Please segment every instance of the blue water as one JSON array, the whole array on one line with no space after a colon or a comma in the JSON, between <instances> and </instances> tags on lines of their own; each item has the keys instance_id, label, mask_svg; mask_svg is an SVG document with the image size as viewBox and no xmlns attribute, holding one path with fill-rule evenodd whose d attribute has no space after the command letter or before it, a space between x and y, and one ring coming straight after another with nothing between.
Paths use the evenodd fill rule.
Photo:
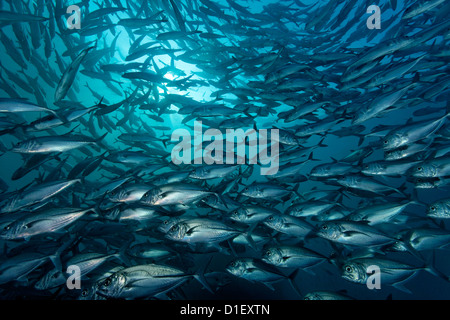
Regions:
<instances>
[{"instance_id":1,"label":"blue water","mask_svg":"<svg viewBox=\"0 0 450 320\"><path fill-rule=\"evenodd\" d=\"M368 1L234 1L248 10L248 15L232 8L227 0L213 1L221 12L208 7L209 0L175 0L187 30L220 35L217 39L202 38L195 32L180 40L157 40L157 35L171 31L180 31L180 26L169 1L103 1L103 8L123 6L126 11L104 15L104 20L88 21L88 13L100 9L95 2L79 3L81 30L67 30L65 9L73 2L59 1L50 5L45 1L37 1L35 9L17 1L12 8L6 1L1 3L0 10L52 17L48 8L62 6L55 13L56 17L44 22L19 22L29 49L29 59L10 23L1 27L2 36L12 41L15 51L8 50L6 40L2 38L0 98L24 98L30 102L59 112L65 108L79 106L112 105L132 96L139 84L138 103L126 103L115 111L101 116L91 113L69 124L41 132L22 132L18 130L0 135L4 151L0 157L0 177L7 185L3 199L32 183L38 185L57 165L62 165L53 180L64 180L73 167L82 160L129 149L162 159L144 146L169 153L177 141L169 140L174 129L186 129L192 132L194 118L184 124L187 106L182 103L170 103L164 108L158 103L170 95L188 98L198 103L236 108L246 104L259 110L225 117L203 117L204 130L215 127L225 118L252 116L254 123L241 129L282 129L295 131L305 124L317 122L334 114L322 108L290 123L279 116L293 108L277 97L261 98L265 94L280 93L295 99L333 101L336 114L343 119L324 132L307 137L296 148L315 147L321 142L327 146L314 149L313 158L320 161L306 161L307 157L296 159L295 163L306 162L299 173L303 178L298 184L281 179L276 182L260 174L259 165L254 165L252 175L239 180L239 192L231 191L226 195L244 205L249 203L269 205L283 212L295 201L301 201L297 193L286 199L277 198L249 200L239 196L243 188L255 182L278 183L288 188L298 187L298 193L304 195L310 192L334 190L345 195L338 200L343 207L351 211L369 203L383 202L383 196L347 194L346 189L311 177L309 173L315 166L341 159L360 147L374 146L373 151L363 162L384 160L379 135L368 136L377 125L403 126L409 120L433 119L442 115L449 100L448 45L448 27L422 44L382 56L375 69L368 71L367 76L376 70L382 72L403 62L413 60L425 54L430 66L425 65L414 72L408 72L382 86L370 89L361 84L347 90L339 90L341 76L348 66L369 50L401 36L412 36L449 19L441 14L449 9L448 2L406 21L402 19L403 12L416 1L380 1L376 3L381 9L381 29L369 30L366 25ZM313 274L300 270L294 280L300 291L300 297L285 280L273 284L274 290L263 284L226 274L225 266L236 257L219 252L193 254L186 244L172 241L151 232L159 224L158 220L133 223L123 222L116 230L101 216L78 221L64 229L63 234L81 232L97 219L105 228L81 241L77 251L85 253L95 249L105 253L118 251L127 238L133 242L158 241L177 250L182 257L155 262L174 265L182 270L196 270L212 258L206 272L223 272L219 277L225 282L212 295L193 279L168 294L174 299L301 299L308 292L325 291L343 293L355 299L385 299L391 295L395 299L450 299L450 282L425 271L420 271L404 284L412 293L402 292L381 280L381 289L370 290L363 284L352 283L342 278L339 268L326 262L312 268ZM39 166L21 179L13 180L12 175L24 163L26 156L9 151L12 145L27 138L45 135L63 135L71 132L97 138L108 132L101 147L87 147L91 154L77 150L71 150ZM76 187L62 192L50 206L62 205L86 207L99 206L104 199L84 200L92 189L111 180L129 176L141 183L149 183L165 172L193 170L195 165L175 166L166 161L163 169L139 179L132 171L143 167L113 163L106 159ZM404 194L420 203L407 207L406 214L420 220L394 226L399 229L427 226L448 230L448 221L426 218L426 207L436 201L448 198L447 188L417 189L405 175L376 180L394 188L405 187ZM400 88L414 80L418 73L417 91L399 100L405 104L386 114L363 123L362 138L352 133L339 137L329 133L344 128L352 129L351 119L345 117L370 103L379 91ZM281 91L264 83L266 75L289 63L305 64L308 71L299 73L301 79L316 79L317 83L305 90ZM10 282L0 286L0 297L4 299L52 297L56 289L40 291L34 289L34 283L53 267L49 261L25 276L29 283ZM88 72L101 72L105 65L120 65L126 63L148 64L148 70L157 73L165 67L176 67L163 75L164 83L130 81L121 71L101 74L112 78L109 84ZM83 49L95 42L97 46L85 58L64 101L69 101L61 110L55 105L54 92L64 71ZM427 262L446 275L450 275L450 265L447 248L421 251L427 261L419 261L408 253L386 253L385 257L421 267ZM172 54L145 54L137 59L125 61L135 41L177 51ZM120 140L120 134L148 132L152 128L157 141L140 147ZM124 27L119 21L133 17L148 18L160 11L167 21L134 28ZM83 287L118 265L129 267L140 263L131 258L131 265L119 260L108 261L81 283ZM316 63L307 57L324 53L352 53L353 59ZM210 215L220 222L228 213L195 203L186 212ZM22 127L45 115L38 113L11 115L6 113L2 116ZM9 250L38 240L32 237L27 243L23 240L1 240L3 264L10 259ZM307 247L328 255L334 250L326 239L314 237L307 240ZM284 239L267 228L261 227L267 236L272 235L272 243L301 245L304 239ZM236 245L237 257L261 258L262 248L256 251L249 247ZM279 53L275 66L257 64L252 66L249 60ZM63 283L55 296L64 299L77 299L81 291L67 289ZM442 91L428 100L423 97L423 90L442 82ZM428 108L441 108L442 112L416 117L413 112ZM222 187L225 182L220 179L208 180L205 188ZM111 26L90 35L84 33L97 24ZM61 232L42 238L51 243L59 243ZM48 72L45 78L38 69L36 59ZM30 90L23 90L14 75L25 82ZM11 56L11 52L20 55L24 68ZM443 143L429 148L448 147L448 135ZM282 145L279 159L283 163L283 151L292 150ZM171 86L184 78L187 86ZM232 59L237 61L226 68L220 67ZM37 43L33 43L33 32L38 32ZM8 87L12 87L17 96L10 96ZM190 59L182 53L190 53L198 60ZM279 268L286 276L293 271ZM88 241L95 241L97 246L89 246ZM170 141L167 145L160 144L159 140ZM142 6L147 6L143 13L138 10ZM2 218L15 213L2 213Z\"/></svg>"}]
</instances>

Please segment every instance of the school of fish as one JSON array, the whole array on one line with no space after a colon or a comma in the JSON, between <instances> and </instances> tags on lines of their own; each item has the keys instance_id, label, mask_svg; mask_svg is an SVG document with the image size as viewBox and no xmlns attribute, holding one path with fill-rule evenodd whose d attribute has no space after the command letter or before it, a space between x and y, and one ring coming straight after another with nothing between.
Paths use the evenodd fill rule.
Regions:
<instances>
[{"instance_id":1,"label":"school of fish","mask_svg":"<svg viewBox=\"0 0 450 320\"><path fill-rule=\"evenodd\" d=\"M0 299L217 299L343 299L450 298L450 262L448 258L450 203L450 2L442 0L380 0L381 29L369 29L367 2L354 0L307 1L303 0L258 1L224 0L114 0L77 2L5 0L0 3L0 206ZM259 164L250 164L248 155L227 164L174 164L171 151L177 143L171 133L180 127L191 131L199 121L206 129L278 129L279 167L272 174L260 175ZM373 265L379 267L381 290L369 290Z\"/></svg>"}]
</instances>

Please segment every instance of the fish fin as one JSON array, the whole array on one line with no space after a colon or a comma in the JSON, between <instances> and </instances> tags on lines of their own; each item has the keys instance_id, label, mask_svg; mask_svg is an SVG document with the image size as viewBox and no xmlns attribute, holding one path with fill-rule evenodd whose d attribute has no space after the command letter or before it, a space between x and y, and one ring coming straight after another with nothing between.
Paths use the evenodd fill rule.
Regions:
<instances>
[{"instance_id":1,"label":"fish fin","mask_svg":"<svg viewBox=\"0 0 450 320\"><path fill-rule=\"evenodd\" d=\"M366 136L364 135L357 135L359 138L358 143L358 147L362 145Z\"/></svg>"},{"instance_id":2,"label":"fish fin","mask_svg":"<svg viewBox=\"0 0 450 320\"><path fill-rule=\"evenodd\" d=\"M296 284L295 279L297 276L300 269L295 269L289 276L288 274L288 279L289 283L293 289L299 296L299 297L303 297L300 290Z\"/></svg>"},{"instance_id":3,"label":"fish fin","mask_svg":"<svg viewBox=\"0 0 450 320\"><path fill-rule=\"evenodd\" d=\"M323 141L324 141L326 137L323 137L318 144L319 145L314 146L317 147L328 147L328 145L324 144Z\"/></svg>"},{"instance_id":4,"label":"fish fin","mask_svg":"<svg viewBox=\"0 0 450 320\"><path fill-rule=\"evenodd\" d=\"M403 283L404 281L400 282L399 282L392 285L395 288L403 292L410 294L412 294L412 292L407 288L403 285Z\"/></svg>"},{"instance_id":5,"label":"fish fin","mask_svg":"<svg viewBox=\"0 0 450 320\"><path fill-rule=\"evenodd\" d=\"M303 162L312 161L321 161L320 159L316 159L312 156L315 156L313 155L314 151L311 151L311 152L308 157L308 159Z\"/></svg>"},{"instance_id":6,"label":"fish fin","mask_svg":"<svg viewBox=\"0 0 450 320\"><path fill-rule=\"evenodd\" d=\"M233 256L236 257L237 257L237 255L236 250L235 252L233 245L232 247L232 243L229 238L228 240L227 238L227 243Z\"/></svg>"},{"instance_id":7,"label":"fish fin","mask_svg":"<svg viewBox=\"0 0 450 320\"><path fill-rule=\"evenodd\" d=\"M130 245L133 241L133 239L131 239L125 243L120 249L117 258L119 259L127 265L130 266L132 266L132 264L127 255L126 250L127 249L128 249Z\"/></svg>"},{"instance_id":8,"label":"fish fin","mask_svg":"<svg viewBox=\"0 0 450 320\"><path fill-rule=\"evenodd\" d=\"M271 283L266 282L262 282L265 286L269 288L270 290L275 291L275 289Z\"/></svg>"},{"instance_id":9,"label":"fish fin","mask_svg":"<svg viewBox=\"0 0 450 320\"><path fill-rule=\"evenodd\" d=\"M212 260L212 256L211 256L208 261L207 263L203 264L203 265L193 276L199 283L211 293L214 294L214 293L210 286L206 280L206 277L205 279L204 274L207 268L210 264Z\"/></svg>"},{"instance_id":10,"label":"fish fin","mask_svg":"<svg viewBox=\"0 0 450 320\"><path fill-rule=\"evenodd\" d=\"M316 274L313 270L312 271L310 267L306 267L308 268L303 268L303 272L304 271L312 276L316 276Z\"/></svg>"},{"instance_id":11,"label":"fish fin","mask_svg":"<svg viewBox=\"0 0 450 320\"><path fill-rule=\"evenodd\" d=\"M447 282L449 282L449 280L448 276L447 276L440 271L435 268L436 261L435 259L436 255L435 254L435 250L433 250L429 259L426 263L424 270L430 273L435 276L443 279Z\"/></svg>"},{"instance_id":12,"label":"fish fin","mask_svg":"<svg viewBox=\"0 0 450 320\"><path fill-rule=\"evenodd\" d=\"M55 255L49 257L49 258L55 267L58 271L62 271L62 265L60 255L60 253L56 253Z\"/></svg>"},{"instance_id":13,"label":"fish fin","mask_svg":"<svg viewBox=\"0 0 450 320\"><path fill-rule=\"evenodd\" d=\"M250 247L256 251L258 251L256 243L255 243L251 234L253 232L257 225L257 223L254 223L245 234L245 238L249 244Z\"/></svg>"}]
</instances>

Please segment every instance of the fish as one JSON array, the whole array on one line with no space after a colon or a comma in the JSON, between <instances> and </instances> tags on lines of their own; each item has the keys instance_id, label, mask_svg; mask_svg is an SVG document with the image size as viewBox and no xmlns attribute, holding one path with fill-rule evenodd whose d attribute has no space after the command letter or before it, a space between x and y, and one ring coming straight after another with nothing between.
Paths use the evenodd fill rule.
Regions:
<instances>
[{"instance_id":1,"label":"fish","mask_svg":"<svg viewBox=\"0 0 450 320\"><path fill-rule=\"evenodd\" d=\"M48 18L29 14L24 14L16 12L2 10L1 12L0 10L0 22L3 24L10 24L20 22L28 22L45 21L50 19Z\"/></svg>"},{"instance_id":2,"label":"fish","mask_svg":"<svg viewBox=\"0 0 450 320\"><path fill-rule=\"evenodd\" d=\"M100 266L107 261L112 258L117 258L121 255L118 253L111 254L93 253L81 253L74 256L69 259L66 263L68 266L72 265L76 265L80 270L79 278L82 278Z\"/></svg>"},{"instance_id":3,"label":"fish","mask_svg":"<svg viewBox=\"0 0 450 320\"><path fill-rule=\"evenodd\" d=\"M231 220L247 224L254 224L259 223L263 221L271 215L278 214L282 214L277 210L272 208L268 208L261 206L257 206L249 205L247 206L242 206L231 212L229 217Z\"/></svg>"},{"instance_id":4,"label":"fish","mask_svg":"<svg viewBox=\"0 0 450 320\"><path fill-rule=\"evenodd\" d=\"M413 5L408 7L404 12L402 19L410 19L421 14L434 8L438 6L444 2L443 0L436 0L432 1L419 1Z\"/></svg>"},{"instance_id":5,"label":"fish","mask_svg":"<svg viewBox=\"0 0 450 320\"><path fill-rule=\"evenodd\" d=\"M354 300L354 299L347 296L346 295L335 292L325 291L314 291L316 292L311 292L307 294L304 296L304 300Z\"/></svg>"},{"instance_id":6,"label":"fish","mask_svg":"<svg viewBox=\"0 0 450 320\"><path fill-rule=\"evenodd\" d=\"M189 243L205 242L203 243L215 243L224 241L239 235L241 232L230 227L225 224L218 221L214 221L207 219L194 219L190 220L184 220L173 225L166 234L167 239Z\"/></svg>"},{"instance_id":7,"label":"fish","mask_svg":"<svg viewBox=\"0 0 450 320\"><path fill-rule=\"evenodd\" d=\"M393 106L411 87L413 85L411 84L400 90L395 89L391 92L385 93L375 98L367 108L363 108L358 110L354 117L352 121L354 125L360 124L378 115L388 108Z\"/></svg>"},{"instance_id":8,"label":"fish","mask_svg":"<svg viewBox=\"0 0 450 320\"><path fill-rule=\"evenodd\" d=\"M82 51L72 62L67 68L63 74L61 78L55 91L54 98L56 102L60 101L65 98L74 81L77 74L79 68L82 62L85 58L88 53L96 47L96 45L87 48Z\"/></svg>"},{"instance_id":9,"label":"fish","mask_svg":"<svg viewBox=\"0 0 450 320\"><path fill-rule=\"evenodd\" d=\"M10 240L15 239L29 239L34 236L49 233L56 232L79 219L88 212L92 211L92 209L62 208L52 209L41 212L33 212L30 214L17 220L5 227L0 234L1 238Z\"/></svg>"},{"instance_id":10,"label":"fish","mask_svg":"<svg viewBox=\"0 0 450 320\"><path fill-rule=\"evenodd\" d=\"M0 202L0 213L9 213L17 211L24 208L29 207L33 205L38 204L47 200L75 184L81 182L78 178L73 180L52 181L39 184L25 189L18 192L14 192Z\"/></svg>"},{"instance_id":11,"label":"fish","mask_svg":"<svg viewBox=\"0 0 450 320\"><path fill-rule=\"evenodd\" d=\"M405 195L397 188L386 185L375 180L364 176L358 175L349 175L342 177L336 179L336 182L344 187L353 189L381 195L388 193L397 193L402 196Z\"/></svg>"},{"instance_id":12,"label":"fish","mask_svg":"<svg viewBox=\"0 0 450 320\"><path fill-rule=\"evenodd\" d=\"M47 154L49 153L64 152L75 149L85 147L85 146L98 144L108 134L106 133L101 137L96 139L88 136L82 135L74 135L52 136L42 136L34 138L19 142L11 149L12 152L28 154L36 154L43 153Z\"/></svg>"},{"instance_id":13,"label":"fish","mask_svg":"<svg viewBox=\"0 0 450 320\"><path fill-rule=\"evenodd\" d=\"M361 222L339 221L327 221L329 222L324 222L318 226L316 234L321 237L334 242L346 244L354 246L366 246L364 247L385 245L394 242L396 239L387 235L373 227Z\"/></svg>"},{"instance_id":14,"label":"fish","mask_svg":"<svg viewBox=\"0 0 450 320\"><path fill-rule=\"evenodd\" d=\"M271 215L264 220L263 223L270 228L278 232L291 236L300 238L304 238L311 235L315 227L303 219L295 217L282 214L277 214L275 215Z\"/></svg>"},{"instance_id":15,"label":"fish","mask_svg":"<svg viewBox=\"0 0 450 320\"><path fill-rule=\"evenodd\" d=\"M273 184L265 184L255 183L245 188L241 191L241 195L253 198L261 199L268 198L277 198L292 194L295 190L288 190L279 185Z\"/></svg>"},{"instance_id":16,"label":"fish","mask_svg":"<svg viewBox=\"0 0 450 320\"><path fill-rule=\"evenodd\" d=\"M53 254L52 256L35 252L28 252L21 254L17 255L8 259L3 259L0 268L0 284L5 284L11 282L20 282L24 283L28 282L27 275L40 266L49 261L57 258Z\"/></svg>"},{"instance_id":17,"label":"fish","mask_svg":"<svg viewBox=\"0 0 450 320\"><path fill-rule=\"evenodd\" d=\"M361 171L364 174L370 176L402 176L406 174L411 168L417 165L421 161L406 161L402 162L398 161L397 162L383 161L374 161L376 162L365 163Z\"/></svg>"},{"instance_id":18,"label":"fish","mask_svg":"<svg viewBox=\"0 0 450 320\"><path fill-rule=\"evenodd\" d=\"M58 118L58 114L53 110L30 103L25 100L17 99L4 98L0 98L0 113L11 113L34 112L46 112L51 113Z\"/></svg>"},{"instance_id":19,"label":"fish","mask_svg":"<svg viewBox=\"0 0 450 320\"><path fill-rule=\"evenodd\" d=\"M414 122L398 128L391 130L382 140L383 149L387 151L399 148L413 143L424 139L430 135L438 130L444 123L446 119L450 114L446 114L446 115L440 118L432 120L427 120L419 122Z\"/></svg>"},{"instance_id":20,"label":"fish","mask_svg":"<svg viewBox=\"0 0 450 320\"><path fill-rule=\"evenodd\" d=\"M345 217L345 220L352 221L357 221L366 222L371 225L381 224L385 222L388 222L394 219L405 210L407 206L412 204L416 204L415 200L410 202L400 203L386 203L374 204L366 207L360 208L351 213Z\"/></svg>"},{"instance_id":21,"label":"fish","mask_svg":"<svg viewBox=\"0 0 450 320\"><path fill-rule=\"evenodd\" d=\"M286 268L301 268L306 271L310 268L319 264L327 260L327 258L315 252L308 249L302 247L288 246L273 246L266 248L262 256L262 260L267 263L271 264L277 267Z\"/></svg>"},{"instance_id":22,"label":"fish","mask_svg":"<svg viewBox=\"0 0 450 320\"><path fill-rule=\"evenodd\" d=\"M156 244L145 242L147 243L141 243L135 244L127 249L126 253L132 257L148 259L152 259L156 261L171 257L174 253L169 247L161 244Z\"/></svg>"},{"instance_id":23,"label":"fish","mask_svg":"<svg viewBox=\"0 0 450 320\"><path fill-rule=\"evenodd\" d=\"M272 266L265 263L259 260L251 258L240 258L232 261L226 267L226 271L233 275L247 280L253 282L260 282L267 286L273 290L271 283L283 280L288 280L292 287L298 292L298 290L293 283L293 280L297 274L296 270L289 276L284 275Z\"/></svg>"},{"instance_id":24,"label":"fish","mask_svg":"<svg viewBox=\"0 0 450 320\"><path fill-rule=\"evenodd\" d=\"M331 209L338 204L330 202L312 201L308 202L303 202L295 204L291 206L287 209L286 214L296 217L307 217L320 215L322 213Z\"/></svg>"},{"instance_id":25,"label":"fish","mask_svg":"<svg viewBox=\"0 0 450 320\"><path fill-rule=\"evenodd\" d=\"M425 178L437 178L449 176L450 162L450 157L444 156L416 164L411 168L410 173L413 177L420 178L418 177Z\"/></svg>"},{"instance_id":26,"label":"fish","mask_svg":"<svg viewBox=\"0 0 450 320\"><path fill-rule=\"evenodd\" d=\"M450 208L449 203L450 205L450 200L446 199L442 199L434 202L428 206L427 211L427 216L431 218L437 218L441 219L442 218L446 218L450 217Z\"/></svg>"},{"instance_id":27,"label":"fish","mask_svg":"<svg viewBox=\"0 0 450 320\"><path fill-rule=\"evenodd\" d=\"M165 292L173 289L181 285L192 277L192 276L176 268L157 264L145 264L143 265L137 265L117 271L107 278L97 283L97 293L105 298L116 299L133 299L158 296Z\"/></svg>"},{"instance_id":28,"label":"fish","mask_svg":"<svg viewBox=\"0 0 450 320\"><path fill-rule=\"evenodd\" d=\"M420 271L427 271L433 274L435 271L428 267L418 267L388 259L376 258L358 258L356 259L352 259L346 262L342 267L342 277L347 280L355 283L366 284L369 276L367 270L369 266L378 266L381 272L381 276L385 284L390 285L397 289L410 294L412 292L402 284L416 275Z\"/></svg>"}]
</instances>

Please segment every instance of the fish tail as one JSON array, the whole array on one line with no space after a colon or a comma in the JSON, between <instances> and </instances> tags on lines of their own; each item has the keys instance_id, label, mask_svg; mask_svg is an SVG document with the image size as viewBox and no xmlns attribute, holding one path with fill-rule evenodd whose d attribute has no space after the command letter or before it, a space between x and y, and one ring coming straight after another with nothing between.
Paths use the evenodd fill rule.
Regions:
<instances>
[{"instance_id":1,"label":"fish tail","mask_svg":"<svg viewBox=\"0 0 450 320\"><path fill-rule=\"evenodd\" d=\"M212 294L215 294L206 280L206 277L205 279L204 274L207 268L211 262L212 258L212 255L210 259L209 257L209 261L200 268L193 276L198 282Z\"/></svg>"},{"instance_id":2,"label":"fish tail","mask_svg":"<svg viewBox=\"0 0 450 320\"><path fill-rule=\"evenodd\" d=\"M132 264L127 255L126 251L129 247L133 241L133 239L129 239L131 240L125 242L125 243L119 250L117 258L119 259L127 265L130 266L132 266Z\"/></svg>"},{"instance_id":3,"label":"fish tail","mask_svg":"<svg viewBox=\"0 0 450 320\"><path fill-rule=\"evenodd\" d=\"M291 273L287 278L287 279L289 283L293 289L299 296L299 297L303 297L299 288L296 283L295 279L298 274L298 273L300 269L297 269Z\"/></svg>"},{"instance_id":4,"label":"fish tail","mask_svg":"<svg viewBox=\"0 0 450 320\"><path fill-rule=\"evenodd\" d=\"M450 282L450 281L449 277L440 271L435 267L436 263L435 255L435 251L433 250L431 255L429 259L424 267L424 270L428 272L437 277L441 278L447 282Z\"/></svg>"}]
</instances>

